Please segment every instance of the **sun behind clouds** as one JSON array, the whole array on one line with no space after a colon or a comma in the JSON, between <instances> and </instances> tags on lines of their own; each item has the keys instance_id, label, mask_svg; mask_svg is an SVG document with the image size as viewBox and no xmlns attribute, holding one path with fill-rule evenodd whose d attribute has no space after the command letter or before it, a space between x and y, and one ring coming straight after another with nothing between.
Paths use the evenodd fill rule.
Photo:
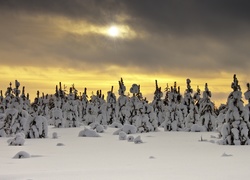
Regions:
<instances>
[{"instance_id":1,"label":"sun behind clouds","mask_svg":"<svg viewBox=\"0 0 250 180\"><path fill-rule=\"evenodd\" d=\"M108 35L112 37L116 37L119 36L119 31L118 27L114 26L111 26L108 30Z\"/></svg>"}]
</instances>

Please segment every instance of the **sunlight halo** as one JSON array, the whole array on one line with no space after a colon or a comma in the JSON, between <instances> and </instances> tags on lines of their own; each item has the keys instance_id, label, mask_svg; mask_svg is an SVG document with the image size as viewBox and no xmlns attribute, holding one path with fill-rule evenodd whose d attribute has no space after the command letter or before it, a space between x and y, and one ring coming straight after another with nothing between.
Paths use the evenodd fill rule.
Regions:
<instances>
[{"instance_id":1,"label":"sunlight halo","mask_svg":"<svg viewBox=\"0 0 250 180\"><path fill-rule=\"evenodd\" d=\"M119 29L115 26L111 26L108 30L108 35L112 37L116 37L119 36Z\"/></svg>"}]
</instances>

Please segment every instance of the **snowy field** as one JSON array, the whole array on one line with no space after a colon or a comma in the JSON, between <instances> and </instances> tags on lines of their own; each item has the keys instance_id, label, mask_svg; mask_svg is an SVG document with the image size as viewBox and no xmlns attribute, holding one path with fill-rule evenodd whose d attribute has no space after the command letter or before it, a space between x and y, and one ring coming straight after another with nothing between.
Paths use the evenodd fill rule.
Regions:
<instances>
[{"instance_id":1,"label":"snowy field","mask_svg":"<svg viewBox=\"0 0 250 180\"><path fill-rule=\"evenodd\" d=\"M250 158L250 146L240 146L218 145L214 142L218 141L216 132L164 132L162 128L157 132L138 134L132 135L136 137L140 134L143 144L137 144L123 140L119 140L119 136L112 133L117 130L113 128L108 128L104 133L100 133L101 137L78 137L78 134L84 127L72 128L57 128L49 127L49 136L45 139L26 139L24 146L9 146L7 142L8 138L0 138L0 145L1 149L0 158L0 179L5 180L24 179L28 180L47 179L81 179L92 180L96 179L109 180L113 179L117 180L142 179L153 179L157 180L164 179L203 180L230 179L248 179L250 176L249 166ZM12 159L19 151L24 151L30 154L31 158ZM52 139L52 133L57 131L58 139ZM59 142L63 145L58 146ZM202 136L203 141L200 141Z\"/></svg>"}]
</instances>

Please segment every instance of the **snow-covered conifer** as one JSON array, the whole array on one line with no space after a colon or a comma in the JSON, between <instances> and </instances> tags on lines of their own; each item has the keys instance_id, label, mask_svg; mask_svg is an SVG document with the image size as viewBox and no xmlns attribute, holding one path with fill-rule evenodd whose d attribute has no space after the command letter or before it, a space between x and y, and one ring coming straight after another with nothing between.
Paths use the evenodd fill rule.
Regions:
<instances>
[{"instance_id":1,"label":"snow-covered conifer","mask_svg":"<svg viewBox=\"0 0 250 180\"><path fill-rule=\"evenodd\" d=\"M128 117L127 113L128 114L127 106L126 106L128 102L128 97L125 95L126 87L124 84L122 77L120 82L119 80L119 87L118 94L119 92L119 97L116 104L116 121L119 123L124 124L126 120L127 116Z\"/></svg>"},{"instance_id":2,"label":"snow-covered conifer","mask_svg":"<svg viewBox=\"0 0 250 180\"><path fill-rule=\"evenodd\" d=\"M212 95L210 89L209 91L208 86L206 82L205 85L205 91L203 92L203 96L201 100L200 101L200 106L199 111L200 115L200 119L198 124L205 127L207 130L208 131L214 131L216 128L215 123L216 125L216 115L214 109L214 104L210 99Z\"/></svg>"},{"instance_id":3,"label":"snow-covered conifer","mask_svg":"<svg viewBox=\"0 0 250 180\"><path fill-rule=\"evenodd\" d=\"M114 93L113 92L113 85L111 88L111 91L108 91L107 102L107 123L110 124L111 124L116 121L116 108L115 110L116 106L116 97Z\"/></svg>"},{"instance_id":4,"label":"snow-covered conifer","mask_svg":"<svg viewBox=\"0 0 250 180\"><path fill-rule=\"evenodd\" d=\"M95 112L95 107L93 102L89 102L87 105L86 111L86 115L84 117L84 122L87 126L88 125L95 122L95 121L97 117L96 110Z\"/></svg>"},{"instance_id":5,"label":"snow-covered conifer","mask_svg":"<svg viewBox=\"0 0 250 180\"><path fill-rule=\"evenodd\" d=\"M79 124L78 114L77 105L75 103L75 97L76 95L74 91L73 93L73 89L71 86L70 91L70 93L68 95L68 101L64 104L63 108L63 112L65 121L65 127L77 127L81 126Z\"/></svg>"},{"instance_id":6,"label":"snow-covered conifer","mask_svg":"<svg viewBox=\"0 0 250 180\"><path fill-rule=\"evenodd\" d=\"M84 92L83 92L81 100L82 108L82 119L84 122L85 118L85 117L87 113L87 107L89 100L88 102L87 88L84 88Z\"/></svg>"},{"instance_id":7,"label":"snow-covered conifer","mask_svg":"<svg viewBox=\"0 0 250 180\"><path fill-rule=\"evenodd\" d=\"M165 131L178 131L182 129L184 127L183 122L183 115L180 109L179 110L179 105L181 102L182 97L180 93L180 87L177 88L176 82L174 82L174 86L173 86L168 94L169 101L169 105L167 107L165 121L160 125L163 126Z\"/></svg>"},{"instance_id":8,"label":"snow-covered conifer","mask_svg":"<svg viewBox=\"0 0 250 180\"><path fill-rule=\"evenodd\" d=\"M243 145L250 144L249 137L249 113L245 107L244 109L242 98L242 94L241 89L238 83L238 80L235 73L233 77L233 81L230 87L234 90L229 94L227 105L228 105L228 109L226 113L225 119L226 121L223 125L221 129L221 134L222 138L218 143L223 145L227 144L232 145Z\"/></svg>"},{"instance_id":9,"label":"snow-covered conifer","mask_svg":"<svg viewBox=\"0 0 250 180\"><path fill-rule=\"evenodd\" d=\"M248 111L249 112L249 116L250 118L250 85L248 82L247 84L247 90L244 94L245 98L247 101L246 106L245 104L246 111Z\"/></svg>"},{"instance_id":10,"label":"snow-covered conifer","mask_svg":"<svg viewBox=\"0 0 250 180\"><path fill-rule=\"evenodd\" d=\"M164 104L161 98L163 97L163 94L161 90L161 87L158 87L158 83L156 79L155 81L155 87L154 98L151 104L152 108L153 106L154 111L156 114L157 119L158 123L158 125L162 124L164 121Z\"/></svg>"},{"instance_id":11,"label":"snow-covered conifer","mask_svg":"<svg viewBox=\"0 0 250 180\"><path fill-rule=\"evenodd\" d=\"M8 102L7 108L5 110L4 106L2 106L0 132L1 136L7 136L14 135L18 133L24 132L24 125L29 115L27 111L26 112L27 107L22 105L24 105L23 100L25 100L25 97L19 97L20 93L20 92L19 88L20 84L16 79L15 82L15 87L13 90L11 87L11 83L5 94L8 95L4 98L6 99L6 103Z\"/></svg>"},{"instance_id":12,"label":"snow-covered conifer","mask_svg":"<svg viewBox=\"0 0 250 180\"><path fill-rule=\"evenodd\" d=\"M134 125L135 122L137 117L137 111L139 107L140 109L140 105L137 104L141 103L139 99L136 95L137 94L141 91L138 90L140 90L139 85L135 84L134 83L130 89L130 93L134 94L133 95L126 104L127 111L126 118L126 122L124 123Z\"/></svg>"},{"instance_id":13,"label":"snow-covered conifer","mask_svg":"<svg viewBox=\"0 0 250 180\"><path fill-rule=\"evenodd\" d=\"M48 134L48 124L47 119L43 116L37 116L31 115L26 122L24 129L25 130L25 134L26 138L46 138Z\"/></svg>"},{"instance_id":14,"label":"snow-covered conifer","mask_svg":"<svg viewBox=\"0 0 250 180\"><path fill-rule=\"evenodd\" d=\"M186 112L184 114L184 119L190 111L190 107L191 103L193 106L194 102L192 101L194 101L192 96L193 90L191 87L191 80L189 79L186 80L187 86L187 88L184 94L183 103L185 107L186 105Z\"/></svg>"},{"instance_id":15,"label":"snow-covered conifer","mask_svg":"<svg viewBox=\"0 0 250 180\"><path fill-rule=\"evenodd\" d=\"M59 97L55 97L54 100L55 98L54 103L54 108L51 109L52 114L51 121L51 125L53 125L57 128L61 128L65 127L65 118L64 120L62 109L60 108L62 103L61 102L61 98Z\"/></svg>"},{"instance_id":16,"label":"snow-covered conifer","mask_svg":"<svg viewBox=\"0 0 250 180\"><path fill-rule=\"evenodd\" d=\"M185 119L184 118L185 123L185 127L184 130L187 131L197 132L199 131L197 127L198 126L199 116L198 107L194 105L194 103L192 102L189 107L190 107L189 112L189 113ZM204 128L199 128L202 129Z\"/></svg>"},{"instance_id":17,"label":"snow-covered conifer","mask_svg":"<svg viewBox=\"0 0 250 180\"><path fill-rule=\"evenodd\" d=\"M199 110L200 105L201 95L201 94L199 86L197 86L197 88L196 92L195 92L193 97L195 106L197 106Z\"/></svg>"}]
</instances>

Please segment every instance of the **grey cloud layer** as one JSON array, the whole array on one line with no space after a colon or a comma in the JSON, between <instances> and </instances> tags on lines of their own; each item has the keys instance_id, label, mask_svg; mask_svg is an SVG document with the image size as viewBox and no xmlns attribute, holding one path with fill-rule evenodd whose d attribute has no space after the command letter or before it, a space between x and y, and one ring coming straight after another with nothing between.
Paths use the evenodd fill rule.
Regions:
<instances>
[{"instance_id":1,"label":"grey cloud layer","mask_svg":"<svg viewBox=\"0 0 250 180\"><path fill-rule=\"evenodd\" d=\"M250 12L248 9L250 2L246 1L220 0L222 1L208 0L188 0L190 1L176 0L169 1L135 0L128 1L100 0L73 1L68 0L52 1L48 0L38 1L27 0L21 1L5 0L7 1L0 1L0 9L2 17L0 20L4 27L0 29L0 46L3 50L0 50L6 59L11 60L15 63L16 59L10 55L6 49L12 48L13 52L19 52L20 57L24 59L39 59L33 61L34 65L38 63L48 55L52 59L59 59L54 61L55 65L59 62L77 68L87 68L86 63L91 67L103 67L113 64L120 65L124 67L131 66L139 67L143 71L159 71L179 74L204 71L215 73L221 71L228 71L234 73L248 70L250 67L249 59L250 51ZM37 15L62 16L72 19L83 20L96 24L105 25L111 22L126 23L139 34L145 34L144 38L137 38L129 40L116 40L114 43L110 38L95 34L81 36L68 33L61 38L54 37L49 35L56 35L55 27L51 27L47 25L35 25L35 22L26 22L29 26L23 29L23 21L15 17L23 14L33 16ZM128 17L122 22L116 17L120 15L127 15ZM10 23L7 21L16 21L16 23ZM20 49L23 48L22 53Z\"/></svg>"}]
</instances>

